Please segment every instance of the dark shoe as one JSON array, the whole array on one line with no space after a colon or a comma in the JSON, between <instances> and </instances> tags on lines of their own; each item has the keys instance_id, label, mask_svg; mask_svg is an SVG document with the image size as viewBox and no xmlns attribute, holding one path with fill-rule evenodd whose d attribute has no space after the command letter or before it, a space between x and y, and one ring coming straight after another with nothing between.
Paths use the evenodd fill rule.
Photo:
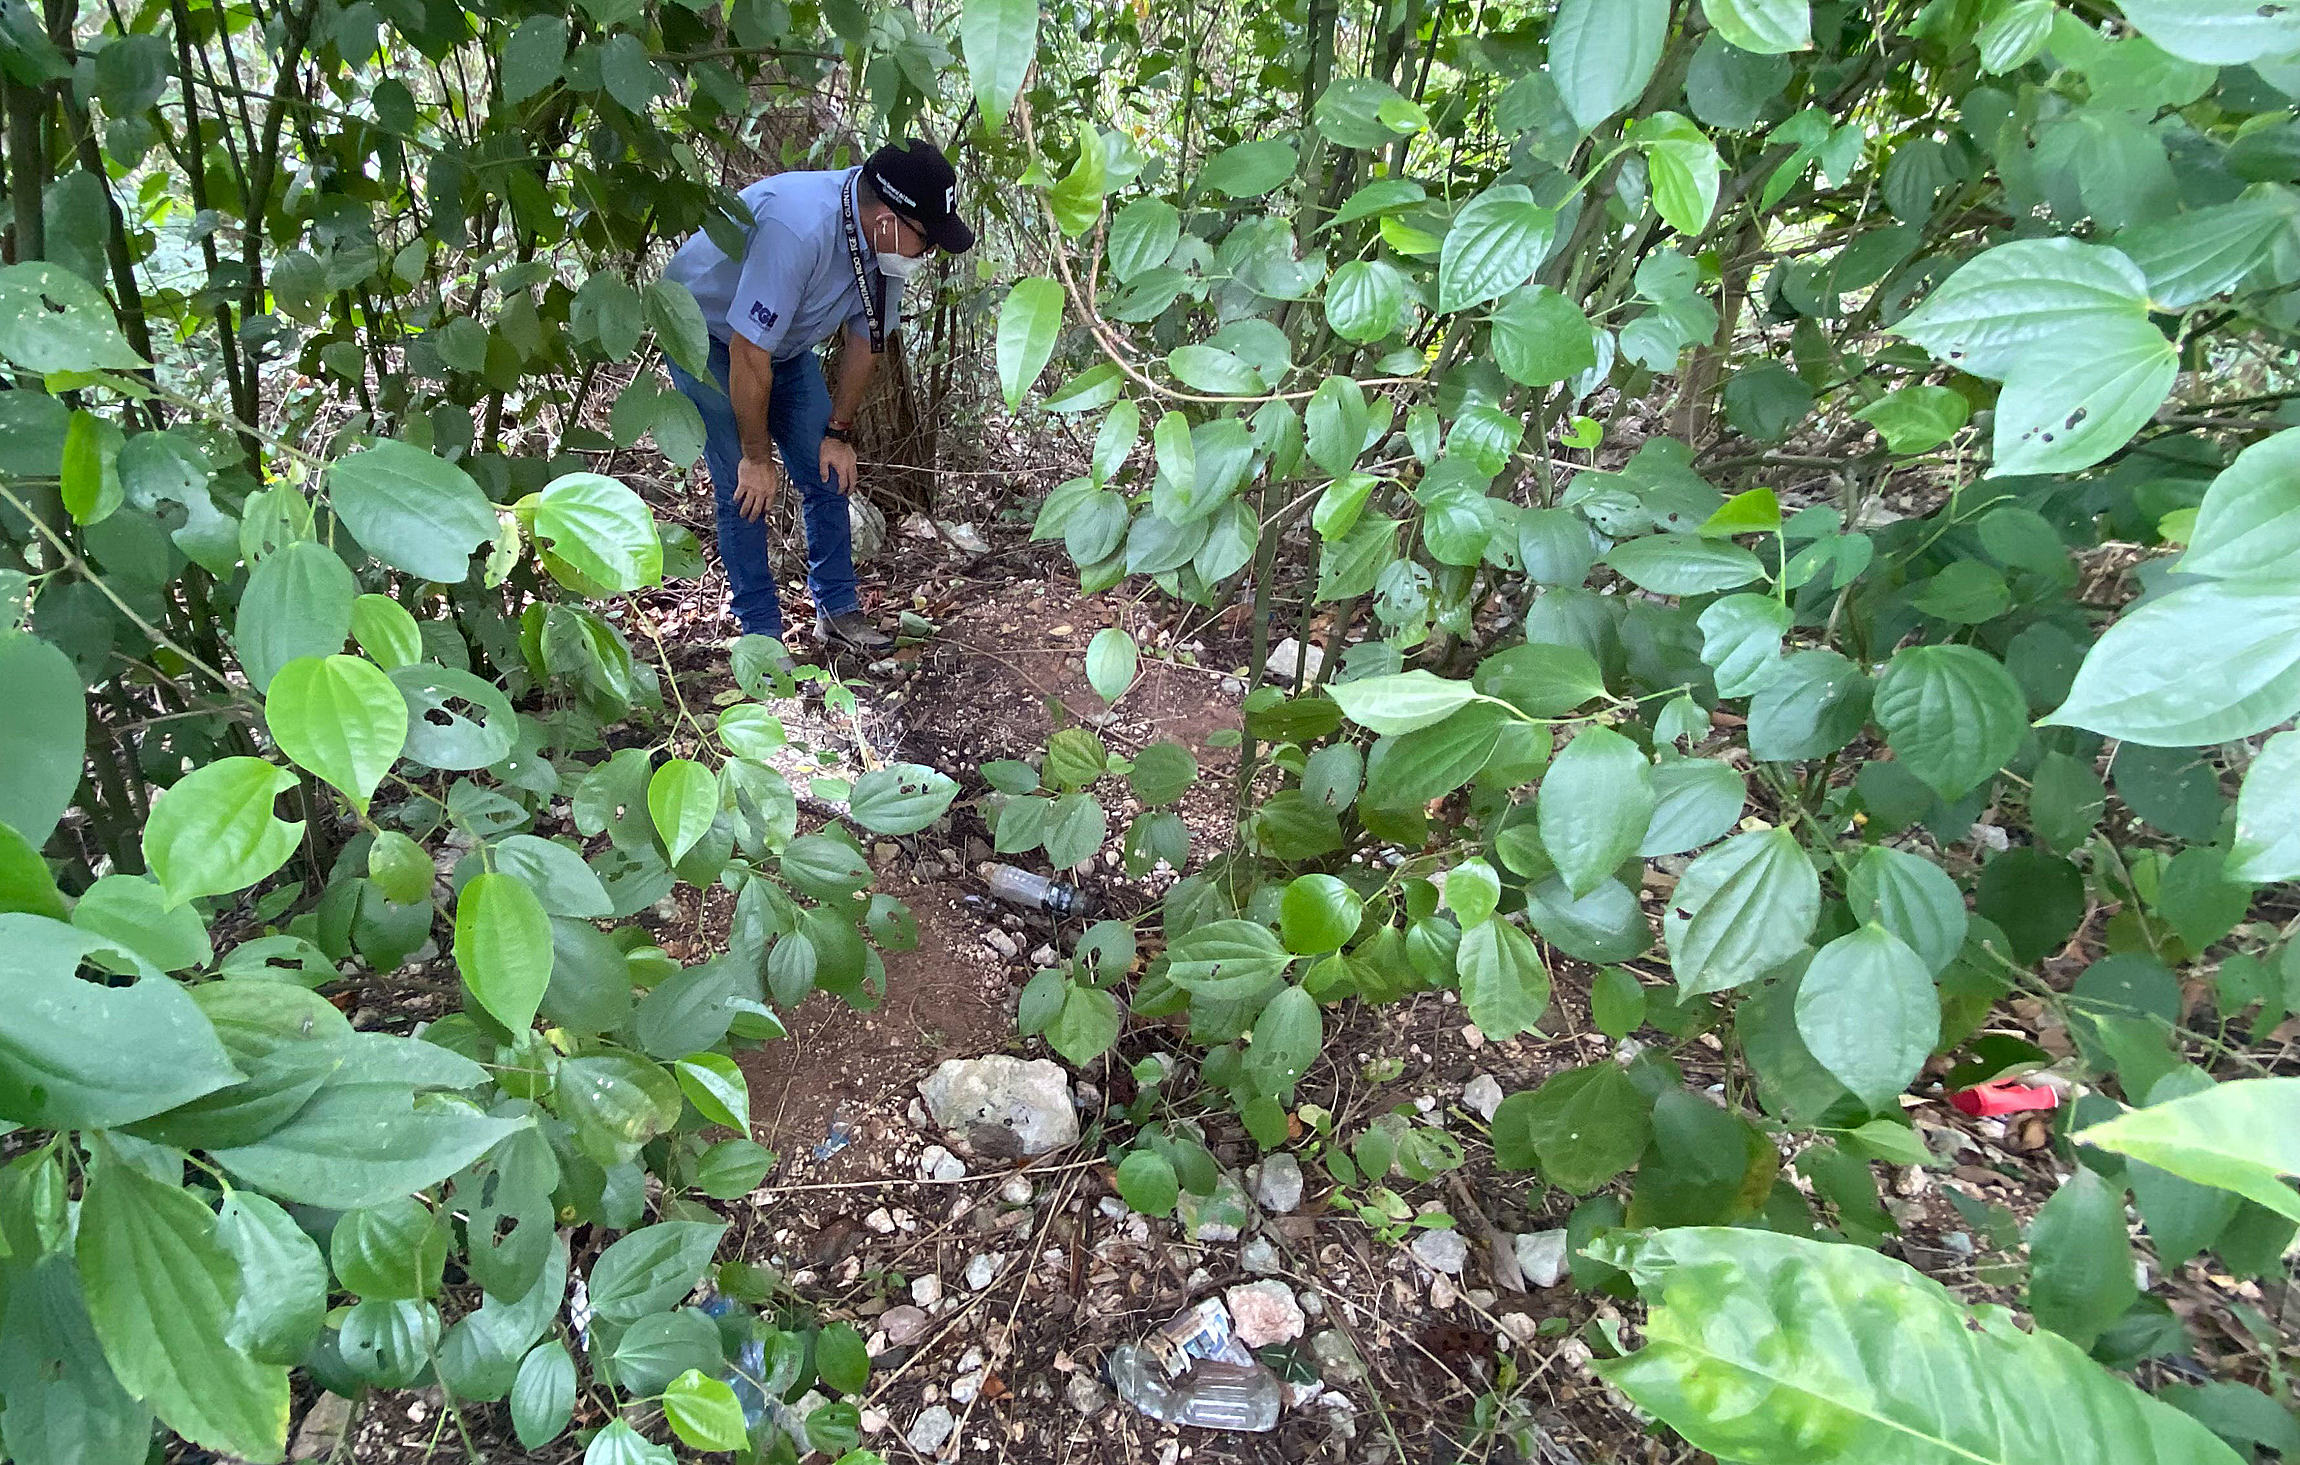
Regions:
<instances>
[{"instance_id":1,"label":"dark shoe","mask_svg":"<svg viewBox=\"0 0 2300 1465\"><path fill-rule=\"evenodd\" d=\"M892 639L879 630L861 611L855 610L835 616L817 615L815 625L818 638L827 646L836 644L856 651L875 654L892 647Z\"/></svg>"}]
</instances>

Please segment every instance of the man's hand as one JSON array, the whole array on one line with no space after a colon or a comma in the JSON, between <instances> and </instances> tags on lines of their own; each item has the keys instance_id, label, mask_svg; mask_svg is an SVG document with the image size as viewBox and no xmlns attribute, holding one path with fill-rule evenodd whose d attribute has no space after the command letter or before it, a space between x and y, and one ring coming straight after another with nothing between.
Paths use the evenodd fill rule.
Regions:
<instances>
[{"instance_id":1,"label":"man's hand","mask_svg":"<svg viewBox=\"0 0 2300 1465\"><path fill-rule=\"evenodd\" d=\"M763 519L770 508L777 492L780 474L773 460L745 457L740 462L734 500L739 513L744 520L755 522Z\"/></svg>"},{"instance_id":2,"label":"man's hand","mask_svg":"<svg viewBox=\"0 0 2300 1465\"><path fill-rule=\"evenodd\" d=\"M821 443L819 469L825 481L841 495L851 494L855 483L856 467L855 449L850 443L827 437Z\"/></svg>"}]
</instances>

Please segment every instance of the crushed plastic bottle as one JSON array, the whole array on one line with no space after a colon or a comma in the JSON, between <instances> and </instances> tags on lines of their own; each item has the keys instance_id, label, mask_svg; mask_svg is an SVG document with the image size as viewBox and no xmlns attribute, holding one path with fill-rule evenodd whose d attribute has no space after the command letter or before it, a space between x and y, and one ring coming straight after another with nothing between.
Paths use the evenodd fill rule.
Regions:
<instances>
[{"instance_id":1,"label":"crushed plastic bottle","mask_svg":"<svg viewBox=\"0 0 2300 1465\"><path fill-rule=\"evenodd\" d=\"M755 1427L766 1413L767 1402L758 1382L766 1373L765 1343L754 1327L730 1366L720 1376L731 1388L740 1406L747 1426ZM732 1301L714 1290L699 1304L702 1312L715 1319L722 1317L732 1309Z\"/></svg>"},{"instance_id":2,"label":"crushed plastic bottle","mask_svg":"<svg viewBox=\"0 0 2300 1465\"><path fill-rule=\"evenodd\" d=\"M1002 863L988 863L981 867L981 873L992 896L1027 909L1043 910L1059 917L1089 914L1092 898L1076 887Z\"/></svg>"},{"instance_id":3,"label":"crushed plastic bottle","mask_svg":"<svg viewBox=\"0 0 2300 1465\"><path fill-rule=\"evenodd\" d=\"M853 1142L855 1132L851 1117L856 1106L851 1103L842 1103L836 1109L824 1138L813 1147L812 1158L819 1163L849 1146Z\"/></svg>"},{"instance_id":4,"label":"crushed plastic bottle","mask_svg":"<svg viewBox=\"0 0 2300 1465\"><path fill-rule=\"evenodd\" d=\"M1238 1432L1267 1432L1277 1425L1284 1390L1275 1372L1258 1363L1241 1365L1214 1359L1197 1359L1182 1379L1169 1383L1156 1359L1145 1348L1122 1344L1110 1353L1106 1366L1112 1386L1121 1398L1146 1416L1179 1425Z\"/></svg>"}]
</instances>

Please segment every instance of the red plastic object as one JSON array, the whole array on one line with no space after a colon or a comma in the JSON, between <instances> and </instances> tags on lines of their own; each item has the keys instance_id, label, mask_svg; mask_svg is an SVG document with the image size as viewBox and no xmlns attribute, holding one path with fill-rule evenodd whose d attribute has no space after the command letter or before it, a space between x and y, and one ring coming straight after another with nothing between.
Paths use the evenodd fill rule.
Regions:
<instances>
[{"instance_id":1,"label":"red plastic object","mask_svg":"<svg viewBox=\"0 0 2300 1465\"><path fill-rule=\"evenodd\" d=\"M1960 1112L1976 1116L1995 1116L2026 1111L2049 1110L2058 1107L2059 1095L2053 1088L2041 1085L2030 1085L2011 1080L1980 1084L1949 1094L1949 1102Z\"/></svg>"}]
</instances>

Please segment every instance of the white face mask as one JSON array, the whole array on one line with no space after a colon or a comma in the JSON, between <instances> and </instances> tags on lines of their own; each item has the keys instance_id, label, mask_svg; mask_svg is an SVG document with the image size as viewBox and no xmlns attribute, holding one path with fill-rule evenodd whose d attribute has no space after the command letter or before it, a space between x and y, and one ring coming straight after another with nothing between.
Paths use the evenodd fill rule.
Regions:
<instances>
[{"instance_id":1,"label":"white face mask","mask_svg":"<svg viewBox=\"0 0 2300 1465\"><path fill-rule=\"evenodd\" d=\"M899 285L909 280L925 267L927 260L925 256L913 257L897 253L881 251L876 254L876 261L880 271L889 281Z\"/></svg>"},{"instance_id":2,"label":"white face mask","mask_svg":"<svg viewBox=\"0 0 2300 1465\"><path fill-rule=\"evenodd\" d=\"M876 253L876 262L881 273L888 281L900 286L916 275L927 263L926 255L912 257L898 252L880 249ZM899 222L896 226L898 241L900 227Z\"/></svg>"}]
</instances>

